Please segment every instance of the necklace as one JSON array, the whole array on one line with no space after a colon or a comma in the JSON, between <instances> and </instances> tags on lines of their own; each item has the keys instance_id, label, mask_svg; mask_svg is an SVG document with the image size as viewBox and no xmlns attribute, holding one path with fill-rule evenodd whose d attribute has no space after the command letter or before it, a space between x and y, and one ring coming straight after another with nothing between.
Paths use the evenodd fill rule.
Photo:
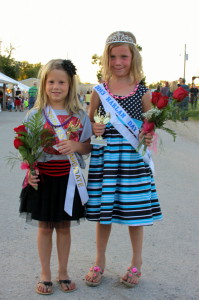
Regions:
<instances>
[{"instance_id":1,"label":"necklace","mask_svg":"<svg viewBox=\"0 0 199 300\"><path fill-rule=\"evenodd\" d=\"M126 96L118 96L111 93L108 87L108 84L109 83L105 82L105 87L108 92L113 98L118 99L125 99L126 98L134 95L138 89L139 85L139 83L136 84L135 88L131 93Z\"/></svg>"},{"instance_id":2,"label":"necklace","mask_svg":"<svg viewBox=\"0 0 199 300\"><path fill-rule=\"evenodd\" d=\"M53 124L48 117L44 108L43 111L45 118L49 125L51 125L51 126L56 128L59 127L63 127L64 126L71 120L72 116L69 116L69 118L67 118L67 120L62 123L58 125Z\"/></svg>"}]
</instances>

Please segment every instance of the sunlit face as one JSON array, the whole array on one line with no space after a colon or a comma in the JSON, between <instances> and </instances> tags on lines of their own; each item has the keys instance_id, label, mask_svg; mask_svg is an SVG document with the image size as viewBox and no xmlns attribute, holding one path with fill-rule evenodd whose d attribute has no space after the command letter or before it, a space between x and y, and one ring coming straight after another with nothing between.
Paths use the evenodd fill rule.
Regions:
<instances>
[{"instance_id":1,"label":"sunlit face","mask_svg":"<svg viewBox=\"0 0 199 300\"><path fill-rule=\"evenodd\" d=\"M49 102L51 106L62 105L64 106L69 89L69 85L68 76L65 71L56 69L51 71L50 71L47 77L45 90L48 97Z\"/></svg>"},{"instance_id":2,"label":"sunlit face","mask_svg":"<svg viewBox=\"0 0 199 300\"><path fill-rule=\"evenodd\" d=\"M109 66L112 73L114 75L118 77L124 77L129 75L130 73L132 58L132 54L128 46L129 45L120 45L122 46L117 46L111 49L110 53L109 62Z\"/></svg>"}]
</instances>

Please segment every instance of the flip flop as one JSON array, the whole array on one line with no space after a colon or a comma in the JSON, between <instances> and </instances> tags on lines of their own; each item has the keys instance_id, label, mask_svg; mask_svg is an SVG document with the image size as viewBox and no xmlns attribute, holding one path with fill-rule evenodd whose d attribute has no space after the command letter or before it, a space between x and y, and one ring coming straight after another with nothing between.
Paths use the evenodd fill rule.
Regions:
<instances>
[{"instance_id":1,"label":"flip flop","mask_svg":"<svg viewBox=\"0 0 199 300\"><path fill-rule=\"evenodd\" d=\"M92 273L91 277L93 278L91 279L95 279L100 276L100 277L99 281L95 282L91 281L88 281L86 278L85 281L88 286L95 287L100 285L102 280L102 277L104 272L99 266L95 266L90 268L90 272Z\"/></svg>"},{"instance_id":2,"label":"flip flop","mask_svg":"<svg viewBox=\"0 0 199 300\"><path fill-rule=\"evenodd\" d=\"M139 278L141 277L141 272L138 272L138 269L135 267L129 267L127 270L127 280L125 280L122 278L121 277L120 282L127 286L127 287L131 288L135 287L135 285L139 284L137 283L132 283L127 281L129 277L130 278L133 278L131 277L135 276Z\"/></svg>"},{"instance_id":3,"label":"flip flop","mask_svg":"<svg viewBox=\"0 0 199 300\"><path fill-rule=\"evenodd\" d=\"M51 289L49 290L50 287L52 287L52 285L53 285L51 281L39 281L37 284L36 293L44 295L49 295L53 294L53 290ZM38 289L39 288L39 284L43 284L45 287L46 288L46 292L43 292Z\"/></svg>"},{"instance_id":4,"label":"flip flop","mask_svg":"<svg viewBox=\"0 0 199 300\"><path fill-rule=\"evenodd\" d=\"M68 279L66 280L57 280L58 284L59 284L59 288L64 292L69 293L67 292L72 292L76 290L76 287L72 289L69 288L69 286L72 282L72 281ZM68 288L69 289L64 289L62 285L62 284L66 285Z\"/></svg>"}]
</instances>

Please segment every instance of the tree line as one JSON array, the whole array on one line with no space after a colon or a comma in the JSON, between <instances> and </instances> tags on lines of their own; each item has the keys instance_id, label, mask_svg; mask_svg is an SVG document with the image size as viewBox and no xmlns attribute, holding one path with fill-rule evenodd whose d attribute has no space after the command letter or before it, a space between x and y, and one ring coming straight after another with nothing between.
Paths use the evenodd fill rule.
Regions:
<instances>
[{"instance_id":1,"label":"tree line","mask_svg":"<svg viewBox=\"0 0 199 300\"><path fill-rule=\"evenodd\" d=\"M31 64L26 61L18 61L13 58L12 57L13 51L16 49L10 44L10 48L5 49L5 54L0 54L0 72L18 81L23 80L29 78L36 78L40 69L42 65L41 63Z\"/></svg>"}]
</instances>

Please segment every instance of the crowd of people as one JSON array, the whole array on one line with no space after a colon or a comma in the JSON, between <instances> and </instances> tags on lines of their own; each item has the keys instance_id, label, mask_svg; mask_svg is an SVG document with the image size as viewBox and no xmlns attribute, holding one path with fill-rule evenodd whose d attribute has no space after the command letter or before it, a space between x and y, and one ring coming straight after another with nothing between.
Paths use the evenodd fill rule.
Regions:
<instances>
[{"instance_id":1,"label":"crowd of people","mask_svg":"<svg viewBox=\"0 0 199 300\"><path fill-rule=\"evenodd\" d=\"M169 100L172 101L172 96L174 91L180 86L184 88L189 94L183 101L182 104L183 107L187 108L189 103L191 104L191 108L194 109L198 108L197 107L197 103L199 98L199 90L195 84L193 82L191 85L186 83L185 79L180 77L178 80L170 82L170 83L167 81L165 81L163 86L158 85L156 89L153 91L158 92L159 92L163 95L161 96L167 96L171 99Z\"/></svg>"},{"instance_id":2,"label":"crowd of people","mask_svg":"<svg viewBox=\"0 0 199 300\"><path fill-rule=\"evenodd\" d=\"M28 92L28 96L27 96L21 91L19 87L18 87L16 91L14 91L14 95L7 95L6 100L6 107L9 112L14 112L12 111L19 112L17 111L22 112L27 109L31 109L33 107L36 100L37 94L38 93L37 82L34 82L32 87L29 88Z\"/></svg>"},{"instance_id":3,"label":"crowd of people","mask_svg":"<svg viewBox=\"0 0 199 300\"><path fill-rule=\"evenodd\" d=\"M161 93L162 96L166 96L169 97L169 102L172 102L173 98L173 94L176 89L181 86L184 89L188 92L188 96L183 99L178 105L180 110L184 111L184 112L188 111L189 107L189 103L192 110L193 109L197 109L197 104L199 97L199 90L195 84L193 83L190 85L186 84L186 83L185 79L180 77L178 80L170 82L170 83L167 81L165 81L163 86L158 85L156 89L153 91L156 92ZM182 120L186 121L189 119L186 117Z\"/></svg>"}]
</instances>

